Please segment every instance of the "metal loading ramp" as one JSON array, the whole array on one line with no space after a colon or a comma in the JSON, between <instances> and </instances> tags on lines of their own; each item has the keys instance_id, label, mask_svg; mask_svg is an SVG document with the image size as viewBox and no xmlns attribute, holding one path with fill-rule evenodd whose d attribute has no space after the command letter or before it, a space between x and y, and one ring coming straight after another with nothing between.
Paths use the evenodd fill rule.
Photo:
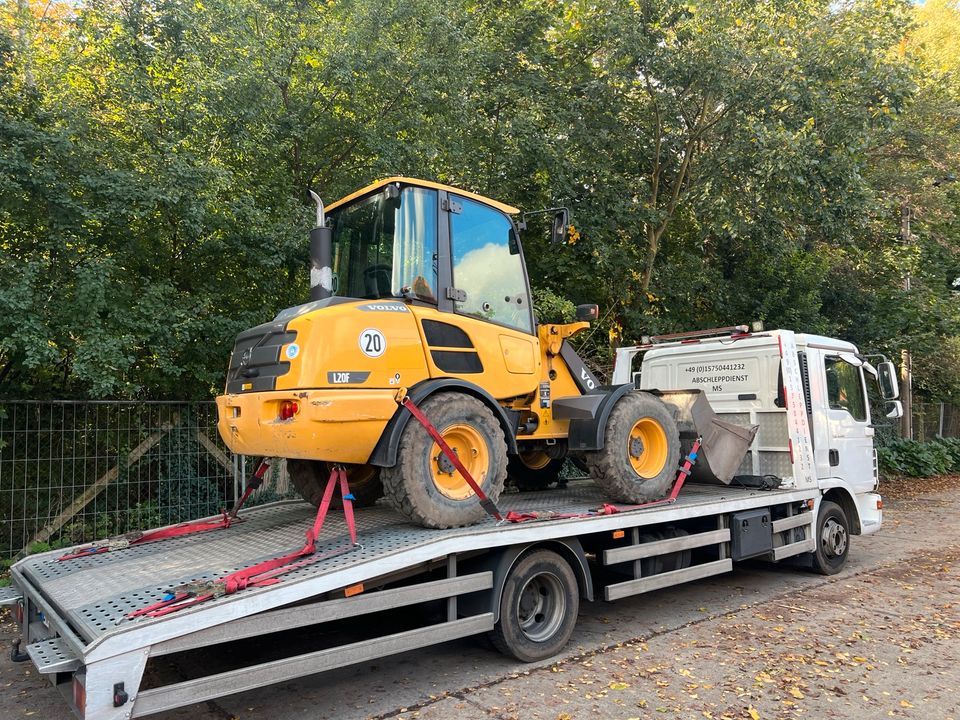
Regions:
<instances>
[{"instance_id":1,"label":"metal loading ramp","mask_svg":"<svg viewBox=\"0 0 960 720\"><path fill-rule=\"evenodd\" d=\"M474 526L444 530L425 529L412 525L386 506L361 509L356 514L361 548L333 557L313 560L283 575L278 585L244 590L162 618L124 619L129 612L158 601L173 587L188 582L213 579L283 553L301 544L316 510L302 501L281 502L244 511L244 521L224 530L162 541L59 563L60 551L29 557L17 565L16 570L85 645L157 624L180 625L181 619L202 612L230 619L290 603L460 552L542 540L641 524L645 514L655 524L703 514L706 506L739 499L744 507L788 499L777 493L704 485L687 485L674 505L588 519L589 529L582 519L575 519L498 525L492 519ZM601 505L606 499L591 481L576 481L568 489L502 496L503 509L581 513ZM331 512L317 548L318 556L350 544L343 517Z\"/></svg>"}]
</instances>

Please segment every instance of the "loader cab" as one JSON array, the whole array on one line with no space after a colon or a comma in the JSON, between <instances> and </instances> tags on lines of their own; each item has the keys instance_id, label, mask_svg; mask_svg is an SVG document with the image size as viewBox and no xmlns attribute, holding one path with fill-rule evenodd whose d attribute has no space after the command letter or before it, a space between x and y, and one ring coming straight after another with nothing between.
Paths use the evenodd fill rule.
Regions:
<instances>
[{"instance_id":1,"label":"loader cab","mask_svg":"<svg viewBox=\"0 0 960 720\"><path fill-rule=\"evenodd\" d=\"M326 211L333 228L332 266L334 295L359 299L404 299L413 303L436 306L439 311L467 316L532 335L534 328L529 282L517 230L510 216L518 210L486 198L435 183L403 178L390 178L374 184L330 206Z\"/></svg>"}]
</instances>

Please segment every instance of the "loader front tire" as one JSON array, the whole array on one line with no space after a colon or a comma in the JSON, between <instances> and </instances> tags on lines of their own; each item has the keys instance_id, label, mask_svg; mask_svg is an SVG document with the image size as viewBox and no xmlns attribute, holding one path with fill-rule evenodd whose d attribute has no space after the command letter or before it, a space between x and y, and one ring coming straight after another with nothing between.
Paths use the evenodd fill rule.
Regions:
<instances>
[{"instance_id":1,"label":"loader front tire","mask_svg":"<svg viewBox=\"0 0 960 720\"><path fill-rule=\"evenodd\" d=\"M287 468L291 481L302 497L315 506L319 506L333 467L332 463L311 460L287 459ZM350 491L354 496L354 508L373 506L379 498L383 496L383 488L380 477L380 468L369 465L350 465L345 466ZM342 504L339 487L334 489L332 504L338 507Z\"/></svg>"},{"instance_id":2,"label":"loader front tire","mask_svg":"<svg viewBox=\"0 0 960 720\"><path fill-rule=\"evenodd\" d=\"M658 398L648 393L629 392L618 400L606 423L603 449L585 453L585 459L591 476L611 500L629 503L643 503L662 498L666 495L676 477L681 452L678 428L667 406Z\"/></svg>"},{"instance_id":3,"label":"loader front tire","mask_svg":"<svg viewBox=\"0 0 960 720\"><path fill-rule=\"evenodd\" d=\"M381 468L381 476L387 501L409 520L426 527L447 528L476 524L485 514L477 496L422 425L411 418L401 434L395 466ZM486 495L495 503L502 492L506 478L507 448L502 428L491 410L481 401L465 394L450 392L429 397L420 408Z\"/></svg>"}]
</instances>

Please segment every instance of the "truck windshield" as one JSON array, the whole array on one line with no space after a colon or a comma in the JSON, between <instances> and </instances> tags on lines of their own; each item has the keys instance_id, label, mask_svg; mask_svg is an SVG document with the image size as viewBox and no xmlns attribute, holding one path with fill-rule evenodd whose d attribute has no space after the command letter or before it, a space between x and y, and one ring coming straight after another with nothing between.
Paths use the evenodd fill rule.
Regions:
<instances>
[{"instance_id":1,"label":"truck windshield","mask_svg":"<svg viewBox=\"0 0 960 720\"><path fill-rule=\"evenodd\" d=\"M376 299L399 297L413 297L432 302L436 301L437 275L437 192L426 188L388 186L384 190L332 211L334 291L336 295L355 298Z\"/></svg>"}]
</instances>

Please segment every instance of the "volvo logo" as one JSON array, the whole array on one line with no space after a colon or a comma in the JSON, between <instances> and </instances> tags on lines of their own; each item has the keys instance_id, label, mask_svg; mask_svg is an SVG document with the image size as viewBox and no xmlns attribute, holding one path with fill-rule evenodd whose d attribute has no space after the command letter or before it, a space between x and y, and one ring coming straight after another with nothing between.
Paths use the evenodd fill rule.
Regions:
<instances>
[{"instance_id":1,"label":"volvo logo","mask_svg":"<svg viewBox=\"0 0 960 720\"><path fill-rule=\"evenodd\" d=\"M581 368L581 378L586 386L591 390L595 389L596 387L594 380L586 369L587 368Z\"/></svg>"}]
</instances>

